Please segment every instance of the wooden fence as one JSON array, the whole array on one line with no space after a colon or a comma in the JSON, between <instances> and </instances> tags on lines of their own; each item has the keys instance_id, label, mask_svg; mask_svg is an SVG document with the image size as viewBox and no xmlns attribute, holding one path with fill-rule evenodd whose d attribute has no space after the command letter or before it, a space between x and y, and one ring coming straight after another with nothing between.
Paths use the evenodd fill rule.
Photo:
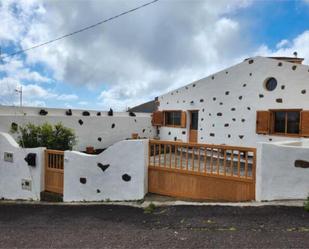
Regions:
<instances>
[{"instance_id":1,"label":"wooden fence","mask_svg":"<svg viewBox=\"0 0 309 249\"><path fill-rule=\"evenodd\" d=\"M63 194L63 185L64 181L63 177L64 173L64 153L63 151L53 150L45 150L45 191L53 192L56 193Z\"/></svg>"},{"instance_id":2,"label":"wooden fence","mask_svg":"<svg viewBox=\"0 0 309 249\"><path fill-rule=\"evenodd\" d=\"M238 201L251 200L255 199L255 180L256 158L256 148L206 144L196 144L155 140L150 140L149 145L149 192L181 197L200 199L209 199L233 201Z\"/></svg>"}]
</instances>

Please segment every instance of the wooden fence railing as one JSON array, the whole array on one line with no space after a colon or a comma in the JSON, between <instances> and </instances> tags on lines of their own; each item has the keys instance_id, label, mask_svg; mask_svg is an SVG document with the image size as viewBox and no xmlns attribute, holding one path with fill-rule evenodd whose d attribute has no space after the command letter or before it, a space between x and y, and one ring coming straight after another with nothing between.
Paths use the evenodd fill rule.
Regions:
<instances>
[{"instance_id":1,"label":"wooden fence railing","mask_svg":"<svg viewBox=\"0 0 309 249\"><path fill-rule=\"evenodd\" d=\"M230 178L249 181L255 181L256 159L256 148L220 145L204 144L198 144L177 142L154 140L149 140L149 167L164 169L185 173L185 172L203 175L219 177Z\"/></svg>"}]
</instances>

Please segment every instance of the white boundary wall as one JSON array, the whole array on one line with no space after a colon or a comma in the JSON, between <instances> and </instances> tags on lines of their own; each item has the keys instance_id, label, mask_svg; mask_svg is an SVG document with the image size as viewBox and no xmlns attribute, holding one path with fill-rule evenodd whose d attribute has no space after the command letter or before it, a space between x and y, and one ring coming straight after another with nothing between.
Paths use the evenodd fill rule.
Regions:
<instances>
[{"instance_id":1,"label":"white boundary wall","mask_svg":"<svg viewBox=\"0 0 309 249\"><path fill-rule=\"evenodd\" d=\"M300 168L294 166L295 160L301 160L309 162L309 140L302 139L302 142L292 142L284 143L280 142L274 143L259 143L258 146L257 166L256 175L256 201L262 201L278 200L289 199L305 199L309 194L309 168Z\"/></svg>"},{"instance_id":2,"label":"white boundary wall","mask_svg":"<svg viewBox=\"0 0 309 249\"><path fill-rule=\"evenodd\" d=\"M148 140L126 140L118 142L111 146L106 150L98 155L90 155L73 151L65 151L64 178L64 195L63 199L65 202L82 201L103 201L109 200L113 201L134 200L142 199L148 191ZM98 167L98 163L110 166L104 171ZM126 174L132 178L128 181L124 181L122 176ZM86 183L81 183L81 178L85 179Z\"/></svg>"},{"instance_id":3,"label":"white boundary wall","mask_svg":"<svg viewBox=\"0 0 309 249\"><path fill-rule=\"evenodd\" d=\"M88 111L91 116L83 116L82 113L88 110L78 110L72 109L72 116L67 116L66 113L67 109L40 108L28 107L20 108L16 107L0 106L0 131L5 132L9 132L12 124L24 125L28 123L39 124L47 123L55 124L60 122L65 126L74 130L77 137L78 143L73 149L79 151L85 151L87 146L92 146L96 149L103 149L117 142L131 137L132 133L138 133L139 136L143 138L151 138L155 135L155 130L151 123L151 115L148 113L135 113L136 116L129 116L129 112L114 112L112 116L108 116L108 112L100 112L100 116L96 116L99 111ZM45 116L38 115L41 109L45 110L49 113ZM12 136L16 139L16 134Z\"/></svg>"},{"instance_id":4,"label":"white boundary wall","mask_svg":"<svg viewBox=\"0 0 309 249\"><path fill-rule=\"evenodd\" d=\"M44 162L43 157L45 148L40 148L26 149L20 148L13 138L9 134L0 132L0 198L6 199L10 199L17 200L15 199L32 200L40 200L40 192L43 191L44 185ZM36 153L36 166L34 167L28 166L27 162L24 159L28 153ZM4 161L4 152L8 152L13 154L13 162ZM31 190L22 189L22 181L23 179L30 182Z\"/></svg>"}]
</instances>

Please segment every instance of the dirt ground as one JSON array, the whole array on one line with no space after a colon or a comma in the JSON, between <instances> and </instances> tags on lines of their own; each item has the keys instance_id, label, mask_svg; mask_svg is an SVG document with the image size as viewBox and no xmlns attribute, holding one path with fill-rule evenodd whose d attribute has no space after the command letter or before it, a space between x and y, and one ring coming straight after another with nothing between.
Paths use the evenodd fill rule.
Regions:
<instances>
[{"instance_id":1,"label":"dirt ground","mask_svg":"<svg viewBox=\"0 0 309 249\"><path fill-rule=\"evenodd\" d=\"M234 207L212 206L176 206L147 209L147 214L143 209L124 206L100 205L32 205L0 204L0 248L309 248L309 213L298 207L278 207L274 206L260 207Z\"/></svg>"}]
</instances>

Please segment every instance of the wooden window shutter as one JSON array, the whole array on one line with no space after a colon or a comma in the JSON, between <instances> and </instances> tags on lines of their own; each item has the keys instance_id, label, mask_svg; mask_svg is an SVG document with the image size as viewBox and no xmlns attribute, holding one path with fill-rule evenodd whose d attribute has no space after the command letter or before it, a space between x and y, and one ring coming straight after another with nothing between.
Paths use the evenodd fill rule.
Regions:
<instances>
[{"instance_id":1,"label":"wooden window shutter","mask_svg":"<svg viewBox=\"0 0 309 249\"><path fill-rule=\"evenodd\" d=\"M157 112L153 112L152 117L152 125L155 126L162 126L163 124L163 112L161 111L155 111Z\"/></svg>"},{"instance_id":2,"label":"wooden window shutter","mask_svg":"<svg viewBox=\"0 0 309 249\"><path fill-rule=\"evenodd\" d=\"M186 113L187 112L183 111L181 113L181 128L186 128L186 124L187 122L186 117Z\"/></svg>"},{"instance_id":3,"label":"wooden window shutter","mask_svg":"<svg viewBox=\"0 0 309 249\"><path fill-rule=\"evenodd\" d=\"M301 135L304 136L309 137L309 111L301 111Z\"/></svg>"},{"instance_id":4,"label":"wooden window shutter","mask_svg":"<svg viewBox=\"0 0 309 249\"><path fill-rule=\"evenodd\" d=\"M266 134L270 133L270 122L271 112L269 111L257 111L256 120L256 133L259 134Z\"/></svg>"}]
</instances>

